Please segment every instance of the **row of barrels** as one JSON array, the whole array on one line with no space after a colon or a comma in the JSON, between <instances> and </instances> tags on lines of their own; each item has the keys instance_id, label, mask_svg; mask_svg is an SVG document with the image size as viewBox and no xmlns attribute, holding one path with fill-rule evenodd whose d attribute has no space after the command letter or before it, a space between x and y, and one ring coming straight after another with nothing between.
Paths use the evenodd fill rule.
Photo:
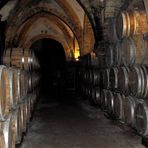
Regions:
<instances>
[{"instance_id":1,"label":"row of barrels","mask_svg":"<svg viewBox=\"0 0 148 148\"><path fill-rule=\"evenodd\" d=\"M24 99L29 91L35 87L32 80L28 80L30 79L34 79L33 76L34 75L29 75L25 72L17 69L8 68L5 66L0 66L0 121L4 121L6 120L8 116L11 111L11 110L16 109L18 104Z\"/></svg>"},{"instance_id":2,"label":"row of barrels","mask_svg":"<svg viewBox=\"0 0 148 148\"><path fill-rule=\"evenodd\" d=\"M148 101L146 100L138 99L132 96L126 96L123 94L117 92L113 92L109 90L102 89L102 90L98 87L94 87L96 88L89 86L91 87L83 87L83 96L84 96L90 100L91 104L97 105L97 106L101 107L102 110L106 112L113 118L117 120L119 120L132 127L133 128L135 128L139 134L143 136L147 136L148 134L148 115L147 117L148 109Z\"/></svg>"},{"instance_id":3,"label":"row of barrels","mask_svg":"<svg viewBox=\"0 0 148 148\"><path fill-rule=\"evenodd\" d=\"M87 69L83 68L85 69L82 68L79 72L80 81L83 83L90 85L97 86L100 84L100 77L99 70L97 69L91 68Z\"/></svg>"},{"instance_id":4,"label":"row of barrels","mask_svg":"<svg viewBox=\"0 0 148 148\"><path fill-rule=\"evenodd\" d=\"M130 67L134 65L147 65L148 63L148 42L146 38L143 37L145 36L138 36L130 38L125 38L121 40L116 42L116 43L109 44L108 47L107 47L103 49L99 49L96 51L99 58L98 66L102 67L103 68L107 67L109 68L113 66L130 66ZM100 48L102 48L101 46Z\"/></svg>"},{"instance_id":5,"label":"row of barrels","mask_svg":"<svg viewBox=\"0 0 148 148\"><path fill-rule=\"evenodd\" d=\"M38 69L40 67L39 64L38 60L37 59L34 54L34 53L31 49L17 48L9 48L5 50L4 49L3 58L3 64L9 67L12 67L25 70L27 71L31 71L33 69Z\"/></svg>"},{"instance_id":6,"label":"row of barrels","mask_svg":"<svg viewBox=\"0 0 148 148\"><path fill-rule=\"evenodd\" d=\"M15 148L16 143L17 144L20 144L22 140L23 136L26 132L27 131L27 127L31 119L35 104L36 100L36 94L34 93L35 94L30 94L26 96L24 100L18 104L16 109L12 111L11 112L5 121L1 122L0 123L0 148Z\"/></svg>"},{"instance_id":7,"label":"row of barrels","mask_svg":"<svg viewBox=\"0 0 148 148\"><path fill-rule=\"evenodd\" d=\"M132 67L115 67L108 69L103 69L101 73L102 83L104 89L109 89L115 91L120 91L124 94L127 95L131 95L135 96L139 98L142 98L147 99L148 95L148 66L134 66Z\"/></svg>"}]
</instances>

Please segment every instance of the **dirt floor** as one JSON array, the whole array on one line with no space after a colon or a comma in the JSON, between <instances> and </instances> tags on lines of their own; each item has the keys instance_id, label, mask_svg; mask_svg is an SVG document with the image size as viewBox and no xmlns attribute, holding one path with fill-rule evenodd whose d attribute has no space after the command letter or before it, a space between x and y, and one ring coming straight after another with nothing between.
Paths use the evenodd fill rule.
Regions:
<instances>
[{"instance_id":1,"label":"dirt floor","mask_svg":"<svg viewBox=\"0 0 148 148\"><path fill-rule=\"evenodd\" d=\"M104 115L99 109L95 109L90 106L86 103L83 103L79 100L75 102L71 101L70 102L71 98L64 101L60 100L61 101L49 101L46 99L42 99L37 106L33 120L30 126L26 137L24 137L24 141L22 144L21 148L145 148L141 143L141 138L135 134L135 132L126 126L122 126L118 123L114 121L107 119Z\"/></svg>"}]
</instances>

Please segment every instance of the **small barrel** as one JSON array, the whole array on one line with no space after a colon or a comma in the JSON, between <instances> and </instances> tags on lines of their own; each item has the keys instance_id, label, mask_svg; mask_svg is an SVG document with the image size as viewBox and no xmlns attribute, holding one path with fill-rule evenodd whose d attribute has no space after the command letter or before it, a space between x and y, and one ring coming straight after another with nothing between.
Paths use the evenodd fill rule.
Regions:
<instances>
[{"instance_id":1,"label":"small barrel","mask_svg":"<svg viewBox=\"0 0 148 148\"><path fill-rule=\"evenodd\" d=\"M136 102L136 98L134 98L130 96L126 97L125 96L124 103L124 119L127 124L132 126L133 128L135 124L135 114L134 116L135 112Z\"/></svg>"},{"instance_id":2,"label":"small barrel","mask_svg":"<svg viewBox=\"0 0 148 148\"><path fill-rule=\"evenodd\" d=\"M103 85L104 90L105 89L109 89L110 87L110 78L109 80L110 76L109 78L110 70L111 69L104 69L102 72L102 77L103 81L102 79Z\"/></svg>"},{"instance_id":3,"label":"small barrel","mask_svg":"<svg viewBox=\"0 0 148 148\"><path fill-rule=\"evenodd\" d=\"M109 75L110 87L113 91L114 90L118 89L118 84L119 86L118 81L118 68L111 68L110 71Z\"/></svg>"},{"instance_id":4,"label":"small barrel","mask_svg":"<svg viewBox=\"0 0 148 148\"><path fill-rule=\"evenodd\" d=\"M114 113L114 96L112 92L110 91L108 91L107 94L107 110L108 114L113 115Z\"/></svg>"},{"instance_id":5,"label":"small barrel","mask_svg":"<svg viewBox=\"0 0 148 148\"><path fill-rule=\"evenodd\" d=\"M107 98L108 100L107 95L107 91L109 90L105 90L105 89L101 91L101 106L102 110L106 111L107 107Z\"/></svg>"},{"instance_id":6,"label":"small barrel","mask_svg":"<svg viewBox=\"0 0 148 148\"><path fill-rule=\"evenodd\" d=\"M128 77L129 69L128 67L121 67L119 68L118 69L118 85L119 83L118 87L119 85L119 90L124 94L129 94L129 81Z\"/></svg>"},{"instance_id":7,"label":"small barrel","mask_svg":"<svg viewBox=\"0 0 148 148\"><path fill-rule=\"evenodd\" d=\"M140 35L145 33L148 32L148 23L146 13L144 10L135 10L131 11L123 11L119 14L117 18L116 25L117 34L120 39L126 37L130 37L134 35Z\"/></svg>"},{"instance_id":8,"label":"small barrel","mask_svg":"<svg viewBox=\"0 0 148 148\"><path fill-rule=\"evenodd\" d=\"M116 119L124 121L124 102L125 96L119 93L114 93L114 114L116 118Z\"/></svg>"},{"instance_id":9,"label":"small barrel","mask_svg":"<svg viewBox=\"0 0 148 148\"><path fill-rule=\"evenodd\" d=\"M7 117L9 113L10 107L10 87L9 74L8 69L4 66L0 66L0 120L2 121L6 120Z\"/></svg>"},{"instance_id":10,"label":"small barrel","mask_svg":"<svg viewBox=\"0 0 148 148\"><path fill-rule=\"evenodd\" d=\"M135 109L135 125L136 129L140 135L144 136L148 136L148 102L146 101L142 101L142 100L138 102Z\"/></svg>"},{"instance_id":11,"label":"small barrel","mask_svg":"<svg viewBox=\"0 0 148 148\"><path fill-rule=\"evenodd\" d=\"M129 75L129 87L131 92L133 96L139 97L143 96L144 90L144 74L142 68L138 66L133 66L135 67L130 68Z\"/></svg>"}]
</instances>

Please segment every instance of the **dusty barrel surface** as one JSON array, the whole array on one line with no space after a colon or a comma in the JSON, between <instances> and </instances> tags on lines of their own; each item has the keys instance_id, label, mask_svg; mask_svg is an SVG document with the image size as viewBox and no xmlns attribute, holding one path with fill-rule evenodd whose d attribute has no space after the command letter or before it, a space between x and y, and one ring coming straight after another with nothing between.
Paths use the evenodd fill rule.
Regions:
<instances>
[{"instance_id":1,"label":"dusty barrel surface","mask_svg":"<svg viewBox=\"0 0 148 148\"><path fill-rule=\"evenodd\" d=\"M136 100L137 102L136 98L129 96L130 97L125 97L124 102L124 116L125 122L129 125L133 126L134 128L135 124L135 114Z\"/></svg>"},{"instance_id":2,"label":"dusty barrel surface","mask_svg":"<svg viewBox=\"0 0 148 148\"><path fill-rule=\"evenodd\" d=\"M148 102L146 101L141 100L140 102L139 100L139 104L138 102L135 109L135 126L137 131L140 135L147 136L148 134Z\"/></svg>"},{"instance_id":3,"label":"dusty barrel surface","mask_svg":"<svg viewBox=\"0 0 148 148\"><path fill-rule=\"evenodd\" d=\"M118 15L116 23L116 31L119 38L129 37L135 35L143 34L147 32L148 32L148 23L147 19L146 12L142 10L134 10L132 11L123 11Z\"/></svg>"},{"instance_id":4,"label":"dusty barrel surface","mask_svg":"<svg viewBox=\"0 0 148 148\"><path fill-rule=\"evenodd\" d=\"M9 77L9 73L8 69L4 66L0 66L0 120L4 121L4 119L5 121L9 113L10 107L10 84Z\"/></svg>"},{"instance_id":5,"label":"dusty barrel surface","mask_svg":"<svg viewBox=\"0 0 148 148\"><path fill-rule=\"evenodd\" d=\"M114 114L116 118L116 119L123 120L124 120L124 102L125 96L122 94L118 93L114 93Z\"/></svg>"},{"instance_id":6,"label":"dusty barrel surface","mask_svg":"<svg viewBox=\"0 0 148 148\"><path fill-rule=\"evenodd\" d=\"M142 64L148 64L148 41L147 41L142 37L144 36L136 36L138 37L130 38L124 38L121 42L120 46L121 58L121 64L125 66L133 66L135 64L141 65Z\"/></svg>"}]
</instances>

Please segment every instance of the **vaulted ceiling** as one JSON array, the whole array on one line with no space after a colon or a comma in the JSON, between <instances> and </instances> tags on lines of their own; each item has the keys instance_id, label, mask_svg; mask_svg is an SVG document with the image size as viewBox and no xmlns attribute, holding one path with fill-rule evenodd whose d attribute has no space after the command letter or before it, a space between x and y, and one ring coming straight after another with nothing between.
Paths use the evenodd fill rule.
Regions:
<instances>
[{"instance_id":1,"label":"vaulted ceiling","mask_svg":"<svg viewBox=\"0 0 148 148\"><path fill-rule=\"evenodd\" d=\"M7 20L6 39L6 48L15 46L16 47L30 48L33 43L38 40L42 38L49 38L54 39L58 41L63 45L67 59L71 59L75 52L78 53L78 50L82 56L83 55L88 53L94 48L95 38L93 29L90 21L87 15L80 4L75 0L23 0L17 1L14 0L9 2L1 9L0 13L3 15L3 19ZM11 11L4 11L9 9Z\"/></svg>"}]
</instances>

